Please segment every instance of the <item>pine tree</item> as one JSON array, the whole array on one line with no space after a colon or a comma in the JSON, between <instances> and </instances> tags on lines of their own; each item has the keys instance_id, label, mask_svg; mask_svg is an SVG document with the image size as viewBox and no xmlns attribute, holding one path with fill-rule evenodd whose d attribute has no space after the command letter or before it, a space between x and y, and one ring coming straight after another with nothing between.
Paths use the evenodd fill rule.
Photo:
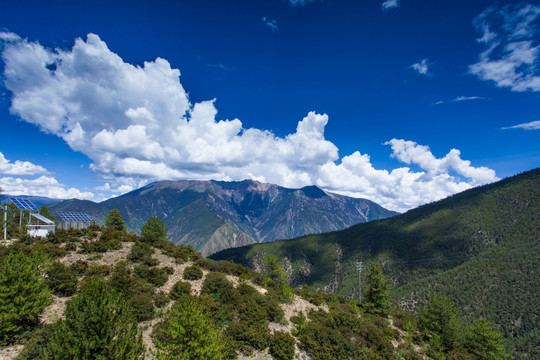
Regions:
<instances>
[{"instance_id":1,"label":"pine tree","mask_svg":"<svg viewBox=\"0 0 540 360\"><path fill-rule=\"evenodd\" d=\"M0 344L5 344L15 341L19 335L37 325L39 315L52 301L52 297L51 292L43 280L39 267L41 260L39 254L35 253L27 255L22 252L8 254L2 261L0 265Z\"/></svg>"},{"instance_id":2,"label":"pine tree","mask_svg":"<svg viewBox=\"0 0 540 360\"><path fill-rule=\"evenodd\" d=\"M83 287L80 293L67 303L65 313L65 319L58 322L54 327L40 352L40 358L44 359L115 360L129 360L142 359L144 355L144 348L141 335L136 322L122 296L114 291L109 289L101 279L93 279Z\"/></svg>"},{"instance_id":3,"label":"pine tree","mask_svg":"<svg viewBox=\"0 0 540 360\"><path fill-rule=\"evenodd\" d=\"M375 262L371 262L368 267L367 273L365 277L365 290L363 296L363 303L362 303L367 310L375 314L384 315L389 311L391 305L389 292L391 288L390 281L383 275L381 266Z\"/></svg>"},{"instance_id":4,"label":"pine tree","mask_svg":"<svg viewBox=\"0 0 540 360\"><path fill-rule=\"evenodd\" d=\"M109 212L106 216L105 222L105 226L110 229L113 230L122 231L126 231L126 226L123 218L121 214L118 209L113 209L109 211Z\"/></svg>"},{"instance_id":5,"label":"pine tree","mask_svg":"<svg viewBox=\"0 0 540 360\"><path fill-rule=\"evenodd\" d=\"M473 356L475 360L502 360L510 358L510 355L505 351L504 340L502 334L495 330L491 323L485 319L479 319L472 325L467 328L464 344L464 348Z\"/></svg>"},{"instance_id":6,"label":"pine tree","mask_svg":"<svg viewBox=\"0 0 540 360\"><path fill-rule=\"evenodd\" d=\"M141 236L148 242L154 244L158 242L167 242L167 230L161 219L157 217L150 217L147 221L141 228Z\"/></svg>"},{"instance_id":7,"label":"pine tree","mask_svg":"<svg viewBox=\"0 0 540 360\"><path fill-rule=\"evenodd\" d=\"M427 308L420 308L420 325L421 329L431 336L431 346L434 351L438 351L447 352L453 349L457 346L461 329L458 319L458 314L455 305L444 294L433 294L429 299Z\"/></svg>"},{"instance_id":8,"label":"pine tree","mask_svg":"<svg viewBox=\"0 0 540 360\"><path fill-rule=\"evenodd\" d=\"M158 350L156 356L158 360L189 359L190 360L214 360L221 359L221 355L223 347L220 334L210 317L204 310L202 306L190 297L184 297L175 303L163 321L157 325L153 335L155 345Z\"/></svg>"}]
</instances>

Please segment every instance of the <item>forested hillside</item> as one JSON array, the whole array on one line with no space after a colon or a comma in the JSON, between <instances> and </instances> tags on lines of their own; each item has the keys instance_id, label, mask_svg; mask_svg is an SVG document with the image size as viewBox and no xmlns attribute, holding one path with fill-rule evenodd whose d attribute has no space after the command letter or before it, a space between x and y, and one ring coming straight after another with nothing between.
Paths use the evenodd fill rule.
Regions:
<instances>
[{"instance_id":1,"label":"forested hillside","mask_svg":"<svg viewBox=\"0 0 540 360\"><path fill-rule=\"evenodd\" d=\"M306 282L313 287L327 290L350 297L358 293L356 263L359 259L365 263L379 261L395 286L394 301L411 310L424 303L429 295L437 292L445 294L456 303L468 318L484 316L495 323L508 339L516 357L539 357L540 332L538 326L540 315L540 300L538 294L540 280L540 168L489 185L475 188L434 203L423 206L396 217L358 225L342 231L228 250L214 255L213 259L230 259L256 268L264 255L272 254L284 260L292 284Z\"/></svg>"},{"instance_id":2,"label":"forested hillside","mask_svg":"<svg viewBox=\"0 0 540 360\"><path fill-rule=\"evenodd\" d=\"M367 269L362 303L329 293L310 290L307 285L294 289L287 284L279 259L271 255L264 256L259 273L229 261L215 261L203 257L190 247L173 245L166 240L166 228L158 218L149 218L141 229L141 236L128 233L120 213L114 209L107 214L104 228L94 224L85 230L60 230L44 238L32 238L11 227L9 243L0 245L0 358L21 360L48 359L166 360L179 359L204 360L232 359L303 360L395 359L416 360L431 358L441 360L448 358L476 360L506 358L502 336L486 320L478 319L471 326L464 326L458 308L442 295L433 296L418 316L413 316L391 306L389 293L391 286L380 265L373 262Z\"/></svg>"}]
</instances>

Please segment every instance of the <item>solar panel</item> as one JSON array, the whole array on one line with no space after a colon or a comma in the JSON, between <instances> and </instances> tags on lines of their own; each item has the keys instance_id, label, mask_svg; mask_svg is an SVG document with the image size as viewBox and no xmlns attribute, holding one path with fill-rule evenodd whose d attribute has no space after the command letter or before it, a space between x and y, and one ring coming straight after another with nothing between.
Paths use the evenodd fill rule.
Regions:
<instances>
[{"instance_id":1,"label":"solar panel","mask_svg":"<svg viewBox=\"0 0 540 360\"><path fill-rule=\"evenodd\" d=\"M39 214L30 214L34 217L49 225L55 224L53 223L55 222Z\"/></svg>"},{"instance_id":2,"label":"solar panel","mask_svg":"<svg viewBox=\"0 0 540 360\"><path fill-rule=\"evenodd\" d=\"M57 214L63 222L90 222L93 220L91 217L84 213L80 212L75 212L59 211L61 212L57 212Z\"/></svg>"},{"instance_id":3,"label":"solar panel","mask_svg":"<svg viewBox=\"0 0 540 360\"><path fill-rule=\"evenodd\" d=\"M29 199L13 197L10 197L9 200L14 204L21 210L25 210L38 211L38 209Z\"/></svg>"}]
</instances>

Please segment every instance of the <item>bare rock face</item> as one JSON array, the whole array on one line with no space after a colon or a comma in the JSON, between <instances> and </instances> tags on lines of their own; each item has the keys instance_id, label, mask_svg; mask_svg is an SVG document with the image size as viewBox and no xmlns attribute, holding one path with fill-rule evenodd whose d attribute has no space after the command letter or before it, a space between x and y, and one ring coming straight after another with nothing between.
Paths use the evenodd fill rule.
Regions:
<instances>
[{"instance_id":1,"label":"bare rock face","mask_svg":"<svg viewBox=\"0 0 540 360\"><path fill-rule=\"evenodd\" d=\"M315 186L310 186L299 189L290 189L271 184L248 180L238 182L210 181L164 181L156 182L124 195L98 203L87 201L69 200L50 206L51 211L83 211L94 217L98 222L102 222L110 209L117 208L123 216L129 230L139 231L149 217L157 216L162 219L168 230L169 241L191 245L205 256L228 248L282 239L289 239L305 235L340 230L362 222L389 217L396 214L368 200L348 197L327 192Z\"/></svg>"}]
</instances>

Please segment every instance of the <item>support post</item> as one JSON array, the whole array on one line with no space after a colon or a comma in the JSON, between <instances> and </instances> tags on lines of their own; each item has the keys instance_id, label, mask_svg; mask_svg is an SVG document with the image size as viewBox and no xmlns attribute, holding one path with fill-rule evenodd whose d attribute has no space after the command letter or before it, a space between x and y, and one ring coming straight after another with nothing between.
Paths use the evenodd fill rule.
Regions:
<instances>
[{"instance_id":1,"label":"support post","mask_svg":"<svg viewBox=\"0 0 540 360\"><path fill-rule=\"evenodd\" d=\"M5 204L4 207L4 240L7 241L7 204Z\"/></svg>"},{"instance_id":2,"label":"support post","mask_svg":"<svg viewBox=\"0 0 540 360\"><path fill-rule=\"evenodd\" d=\"M358 289L359 287L358 294L358 303L361 304L362 300L361 281L362 263L363 262L359 261L355 264L357 264L358 278Z\"/></svg>"}]
</instances>

